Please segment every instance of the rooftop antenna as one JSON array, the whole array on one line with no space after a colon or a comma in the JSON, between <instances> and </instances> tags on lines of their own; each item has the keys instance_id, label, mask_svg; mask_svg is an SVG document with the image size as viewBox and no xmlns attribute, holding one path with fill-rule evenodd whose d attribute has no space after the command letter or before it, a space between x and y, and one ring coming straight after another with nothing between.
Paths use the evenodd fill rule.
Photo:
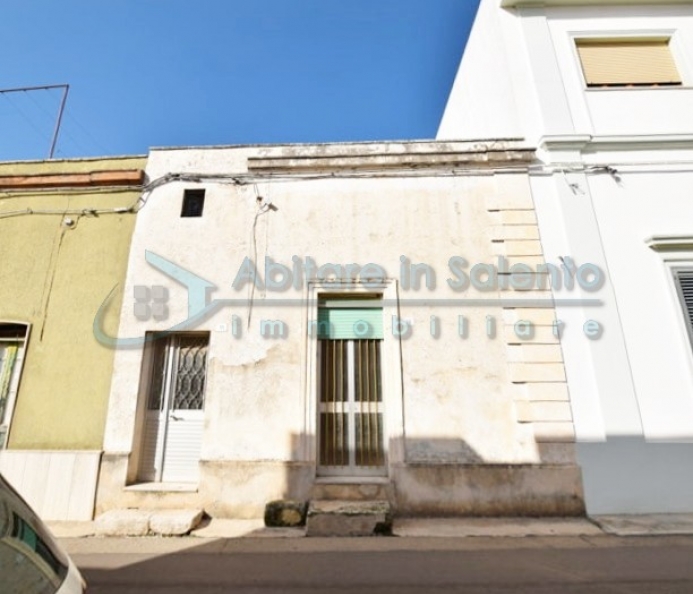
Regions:
<instances>
[{"instance_id":1,"label":"rooftop antenna","mask_svg":"<svg viewBox=\"0 0 693 594\"><path fill-rule=\"evenodd\" d=\"M56 89L58 88L63 89L62 97L57 116L48 157L48 159L52 159L53 157L56 146L61 124L69 89L69 84L58 84L54 85L51 85L24 87L7 89L0 89L0 94L19 92Z\"/></svg>"}]
</instances>

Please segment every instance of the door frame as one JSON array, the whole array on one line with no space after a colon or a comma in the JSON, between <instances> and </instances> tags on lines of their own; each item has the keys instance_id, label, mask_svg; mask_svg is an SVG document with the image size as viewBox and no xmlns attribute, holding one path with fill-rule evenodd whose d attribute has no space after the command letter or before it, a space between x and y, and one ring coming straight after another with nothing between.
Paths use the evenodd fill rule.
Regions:
<instances>
[{"instance_id":1,"label":"door frame","mask_svg":"<svg viewBox=\"0 0 693 594\"><path fill-rule=\"evenodd\" d=\"M306 284L306 305L304 315L304 333L307 351L306 355L307 367L306 380L304 386L304 433L307 437L305 455L313 468L313 479L328 480L333 478L375 480L390 477L392 466L404 464L404 422L402 360L402 339L393 335L392 328L393 315L399 319L399 294L398 281L394 279L370 280L362 282L349 279L345 281L312 281ZM382 295L383 339L381 346L381 367L383 422L383 446L385 457L385 472L376 475L338 476L323 475L318 472L319 454L318 432L319 392L318 340L317 336L318 300L345 295L366 297L375 293Z\"/></svg>"},{"instance_id":2,"label":"door frame","mask_svg":"<svg viewBox=\"0 0 693 594\"><path fill-rule=\"evenodd\" d=\"M207 353L205 359L205 370L204 403L199 412L204 415L209 377L208 371L209 361L210 333L206 331L169 333L158 337L156 332L147 332L143 357L142 374L139 393L141 412L138 416L140 421L136 423L135 429L138 435L139 445L137 449L137 455L133 457L135 482L162 482L165 468L166 447L172 415L171 403L178 381L177 369L179 358L179 347L178 338L183 337L207 338ZM165 348L161 406L158 410L149 410L149 402L154 378L156 358L155 357L158 341L165 341ZM146 461L144 454L148 421L155 413L159 418L160 430L163 430L163 435L157 437L156 450L154 456L154 475L147 473L143 466Z\"/></svg>"}]
</instances>

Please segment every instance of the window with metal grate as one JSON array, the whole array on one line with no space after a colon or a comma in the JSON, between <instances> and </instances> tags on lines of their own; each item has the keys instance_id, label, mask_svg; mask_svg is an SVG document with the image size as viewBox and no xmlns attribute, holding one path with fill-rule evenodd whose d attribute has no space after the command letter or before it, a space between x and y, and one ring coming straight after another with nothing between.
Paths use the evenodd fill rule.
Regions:
<instances>
[{"instance_id":1,"label":"window with metal grate","mask_svg":"<svg viewBox=\"0 0 693 594\"><path fill-rule=\"evenodd\" d=\"M382 371L383 313L381 295L372 295L359 298L347 295L319 299L318 318L318 416L319 474L326 475L359 476L364 475L382 475L386 473Z\"/></svg>"},{"instance_id":2,"label":"window with metal grate","mask_svg":"<svg viewBox=\"0 0 693 594\"><path fill-rule=\"evenodd\" d=\"M693 343L693 269L687 269L685 270L675 270L674 274L686 322L691 340Z\"/></svg>"}]
</instances>

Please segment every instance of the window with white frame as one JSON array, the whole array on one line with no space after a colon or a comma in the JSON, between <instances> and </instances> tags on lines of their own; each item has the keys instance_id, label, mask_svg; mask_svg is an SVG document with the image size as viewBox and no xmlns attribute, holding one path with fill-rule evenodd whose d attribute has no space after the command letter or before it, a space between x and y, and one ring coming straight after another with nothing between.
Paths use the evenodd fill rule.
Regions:
<instances>
[{"instance_id":1,"label":"window with white frame","mask_svg":"<svg viewBox=\"0 0 693 594\"><path fill-rule=\"evenodd\" d=\"M614 87L636 87L681 86L682 79L671 51L669 38L593 39L595 38L576 39L576 46L587 88Z\"/></svg>"},{"instance_id":2,"label":"window with white frame","mask_svg":"<svg viewBox=\"0 0 693 594\"><path fill-rule=\"evenodd\" d=\"M645 240L646 245L661 256L664 264L673 282L671 288L678 298L689 343L693 346L693 235L655 235Z\"/></svg>"},{"instance_id":3,"label":"window with white frame","mask_svg":"<svg viewBox=\"0 0 693 594\"><path fill-rule=\"evenodd\" d=\"M318 463L320 475L380 475L385 473L385 452L382 371L383 317L382 299L380 295L331 295L319 297L318 310Z\"/></svg>"},{"instance_id":4,"label":"window with white frame","mask_svg":"<svg viewBox=\"0 0 693 594\"><path fill-rule=\"evenodd\" d=\"M18 389L25 349L28 328L25 324L9 323L0 323L0 448L5 447Z\"/></svg>"}]
</instances>

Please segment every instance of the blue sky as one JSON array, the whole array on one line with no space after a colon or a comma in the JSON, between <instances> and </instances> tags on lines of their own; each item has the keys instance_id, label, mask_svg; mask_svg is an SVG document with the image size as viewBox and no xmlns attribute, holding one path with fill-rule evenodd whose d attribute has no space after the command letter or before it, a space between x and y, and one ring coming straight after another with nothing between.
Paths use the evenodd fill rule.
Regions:
<instances>
[{"instance_id":1,"label":"blue sky","mask_svg":"<svg viewBox=\"0 0 693 594\"><path fill-rule=\"evenodd\" d=\"M151 146L434 138L479 0L38 0L3 0L0 16L0 89L61 83L71 84L55 157L146 153ZM46 158L62 91L0 94L0 160Z\"/></svg>"}]
</instances>

